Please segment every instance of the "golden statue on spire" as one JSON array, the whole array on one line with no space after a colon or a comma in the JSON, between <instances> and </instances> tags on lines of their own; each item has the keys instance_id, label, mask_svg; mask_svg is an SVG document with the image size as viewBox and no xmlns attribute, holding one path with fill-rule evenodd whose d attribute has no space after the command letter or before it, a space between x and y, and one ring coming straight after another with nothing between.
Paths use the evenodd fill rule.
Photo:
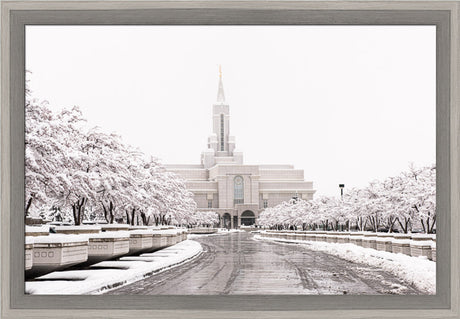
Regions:
<instances>
[{"instance_id":1,"label":"golden statue on spire","mask_svg":"<svg viewBox=\"0 0 460 319\"><path fill-rule=\"evenodd\" d=\"M222 78L222 74L221 65L219 65L219 78Z\"/></svg>"}]
</instances>

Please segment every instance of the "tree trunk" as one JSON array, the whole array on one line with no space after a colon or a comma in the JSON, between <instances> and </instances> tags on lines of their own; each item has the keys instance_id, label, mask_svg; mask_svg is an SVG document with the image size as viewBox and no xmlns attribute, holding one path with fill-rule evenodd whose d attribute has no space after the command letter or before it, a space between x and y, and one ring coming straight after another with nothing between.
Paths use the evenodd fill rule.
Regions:
<instances>
[{"instance_id":1,"label":"tree trunk","mask_svg":"<svg viewBox=\"0 0 460 319\"><path fill-rule=\"evenodd\" d=\"M28 216L30 207L33 199L33 197L30 197L28 201L27 202L25 209L25 217Z\"/></svg>"},{"instance_id":2,"label":"tree trunk","mask_svg":"<svg viewBox=\"0 0 460 319\"><path fill-rule=\"evenodd\" d=\"M129 213L126 209L125 211L127 222L127 224L130 225L131 223L130 222L130 218Z\"/></svg>"},{"instance_id":3,"label":"tree trunk","mask_svg":"<svg viewBox=\"0 0 460 319\"><path fill-rule=\"evenodd\" d=\"M421 219L421 222L423 229L424 232L427 233L427 231L425 227L423 219Z\"/></svg>"},{"instance_id":4,"label":"tree trunk","mask_svg":"<svg viewBox=\"0 0 460 319\"><path fill-rule=\"evenodd\" d=\"M103 202L102 204L104 212L104 216L108 224L113 224L114 220L114 206L112 201L109 202L109 207L106 207Z\"/></svg>"},{"instance_id":5,"label":"tree trunk","mask_svg":"<svg viewBox=\"0 0 460 319\"><path fill-rule=\"evenodd\" d=\"M404 224L402 223L401 222L399 218L397 218L397 220L400 226L404 233L407 233L408 231L408 227L410 219L405 217L404 220Z\"/></svg>"},{"instance_id":6,"label":"tree trunk","mask_svg":"<svg viewBox=\"0 0 460 319\"><path fill-rule=\"evenodd\" d=\"M133 208L131 212L131 216L130 221L131 221L131 225L134 226L135 220L135 208Z\"/></svg>"},{"instance_id":7,"label":"tree trunk","mask_svg":"<svg viewBox=\"0 0 460 319\"><path fill-rule=\"evenodd\" d=\"M436 215L433 216L433 221L431 226L429 230L429 233L433 233L434 228L436 221Z\"/></svg>"},{"instance_id":8,"label":"tree trunk","mask_svg":"<svg viewBox=\"0 0 460 319\"><path fill-rule=\"evenodd\" d=\"M87 199L83 197L83 198L72 205L72 210L74 219L74 223L76 226L81 225L84 215L86 200Z\"/></svg>"}]
</instances>

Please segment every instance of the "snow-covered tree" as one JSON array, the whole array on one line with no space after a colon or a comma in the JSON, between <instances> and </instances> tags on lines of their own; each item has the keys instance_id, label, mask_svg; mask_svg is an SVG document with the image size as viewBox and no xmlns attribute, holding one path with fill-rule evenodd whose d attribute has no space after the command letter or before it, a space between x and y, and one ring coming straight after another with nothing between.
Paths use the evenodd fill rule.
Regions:
<instances>
[{"instance_id":1,"label":"snow-covered tree","mask_svg":"<svg viewBox=\"0 0 460 319\"><path fill-rule=\"evenodd\" d=\"M274 207L266 208L260 215L258 223L263 226L280 229L295 228L300 226L304 229L315 229L319 224L324 229L330 229L334 230L343 229L342 225L349 230L353 224L360 230L371 229L375 231L384 226L390 233L399 227L404 233L410 231L414 223L420 224L424 231L430 233L434 231L436 216L435 194L436 190L436 171L434 166L417 168L411 166L408 171L381 181L376 180L371 182L368 186L362 189L353 188L343 195L343 199L323 196L310 201L300 200L300 199L284 202Z\"/></svg>"},{"instance_id":2,"label":"snow-covered tree","mask_svg":"<svg viewBox=\"0 0 460 319\"><path fill-rule=\"evenodd\" d=\"M59 213L63 219L72 220L78 226L84 219L95 218L105 218L110 224L126 215L126 222L133 224L188 224L192 219L192 213L197 209L192 193L186 189L185 180L167 170L153 157L148 158L141 152L123 143L118 135L105 133L98 128L88 129L86 123L79 108L65 109L59 112L52 112L46 102L41 103L32 99L28 93L26 101L26 142L25 174L26 193L25 214L37 216L46 212ZM91 212L87 212L87 207L91 207Z\"/></svg>"}]
</instances>

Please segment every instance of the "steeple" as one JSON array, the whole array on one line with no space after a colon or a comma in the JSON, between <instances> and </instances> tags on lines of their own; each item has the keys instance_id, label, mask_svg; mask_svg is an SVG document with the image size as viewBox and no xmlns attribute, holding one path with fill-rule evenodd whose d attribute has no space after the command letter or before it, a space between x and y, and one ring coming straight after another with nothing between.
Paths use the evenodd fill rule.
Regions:
<instances>
[{"instance_id":1,"label":"steeple","mask_svg":"<svg viewBox=\"0 0 460 319\"><path fill-rule=\"evenodd\" d=\"M219 80L217 100L213 105L212 118L212 125L213 129L212 134L208 138L207 149L202 154L202 165L207 169L217 164L237 164L242 165L243 161L243 153L235 151L235 138L230 135L230 117L229 106L225 101L222 77L222 70L220 65L219 67Z\"/></svg>"},{"instance_id":2,"label":"steeple","mask_svg":"<svg viewBox=\"0 0 460 319\"><path fill-rule=\"evenodd\" d=\"M218 87L217 102L219 103L223 103L225 102L225 98L223 86L222 79L222 72L220 64L219 66L219 83Z\"/></svg>"}]
</instances>

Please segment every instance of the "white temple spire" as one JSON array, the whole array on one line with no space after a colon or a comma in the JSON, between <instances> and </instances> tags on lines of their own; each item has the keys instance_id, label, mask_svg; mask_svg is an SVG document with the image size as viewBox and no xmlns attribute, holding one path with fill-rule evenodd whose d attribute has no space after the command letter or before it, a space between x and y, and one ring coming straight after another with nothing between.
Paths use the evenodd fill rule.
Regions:
<instances>
[{"instance_id":1,"label":"white temple spire","mask_svg":"<svg viewBox=\"0 0 460 319\"><path fill-rule=\"evenodd\" d=\"M218 88L217 101L218 103L222 103L225 102L225 98L223 86L222 79L222 72L220 64L219 66L219 83Z\"/></svg>"}]
</instances>

